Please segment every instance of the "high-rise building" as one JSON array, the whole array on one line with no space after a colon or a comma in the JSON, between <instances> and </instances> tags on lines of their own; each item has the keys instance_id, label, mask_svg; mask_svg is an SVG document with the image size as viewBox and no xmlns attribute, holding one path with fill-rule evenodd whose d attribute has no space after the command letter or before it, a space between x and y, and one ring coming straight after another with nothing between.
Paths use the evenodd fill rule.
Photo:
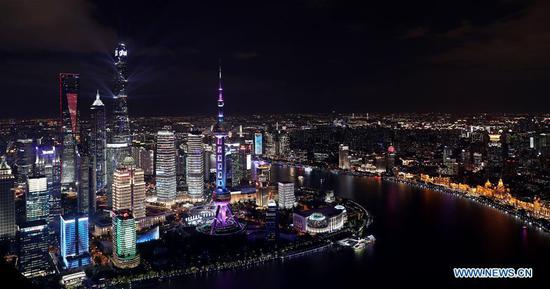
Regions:
<instances>
[{"instance_id":1,"label":"high-rise building","mask_svg":"<svg viewBox=\"0 0 550 289\"><path fill-rule=\"evenodd\" d=\"M265 223L266 229L266 240L271 241L277 241L279 237L278 216L278 207L277 203L273 200L269 200L268 203L268 207L266 213L266 219Z\"/></svg>"},{"instance_id":2,"label":"high-rise building","mask_svg":"<svg viewBox=\"0 0 550 289\"><path fill-rule=\"evenodd\" d=\"M184 140L177 141L176 146L176 170L177 188L178 192L183 191L187 184L186 179L186 171L187 149L187 134Z\"/></svg>"},{"instance_id":3,"label":"high-rise building","mask_svg":"<svg viewBox=\"0 0 550 289\"><path fill-rule=\"evenodd\" d=\"M339 168L345 170L350 169L349 150L349 146L342 144L340 144L339 149Z\"/></svg>"},{"instance_id":4,"label":"high-rise building","mask_svg":"<svg viewBox=\"0 0 550 289\"><path fill-rule=\"evenodd\" d=\"M260 156L263 154L263 136L261 132L256 132L254 135L254 154Z\"/></svg>"},{"instance_id":5,"label":"high-rise building","mask_svg":"<svg viewBox=\"0 0 550 289\"><path fill-rule=\"evenodd\" d=\"M176 160L175 137L173 132L164 130L157 133L156 148L156 189L158 202L170 202L175 200L177 188L176 177Z\"/></svg>"},{"instance_id":6,"label":"high-rise building","mask_svg":"<svg viewBox=\"0 0 550 289\"><path fill-rule=\"evenodd\" d=\"M0 240L9 239L15 238L16 229L15 220L15 192L13 191L15 179L11 169L7 163L3 155L0 161Z\"/></svg>"},{"instance_id":7,"label":"high-rise building","mask_svg":"<svg viewBox=\"0 0 550 289\"><path fill-rule=\"evenodd\" d=\"M77 268L91 264L91 260L89 252L89 221L86 215L76 214L78 215L60 216L60 254L64 263L65 268Z\"/></svg>"},{"instance_id":8,"label":"high-rise building","mask_svg":"<svg viewBox=\"0 0 550 289\"><path fill-rule=\"evenodd\" d=\"M280 158L284 158L285 157L289 154L290 150L289 143L289 136L285 133L279 131L277 134L277 137L275 145L276 145L276 156Z\"/></svg>"},{"instance_id":9,"label":"high-rise building","mask_svg":"<svg viewBox=\"0 0 550 289\"><path fill-rule=\"evenodd\" d=\"M186 179L188 188L188 192L191 197L197 199L202 199L204 192L204 160L204 155L202 139L203 137L200 131L192 131L188 134L187 143L187 150L186 173Z\"/></svg>"},{"instance_id":10,"label":"high-rise building","mask_svg":"<svg viewBox=\"0 0 550 289\"><path fill-rule=\"evenodd\" d=\"M140 258L137 253L136 244L136 222L130 210L121 210L117 211L113 211L112 222L112 232L113 254L111 259L114 265L119 268L134 268L138 266L140 262Z\"/></svg>"},{"instance_id":11,"label":"high-rise building","mask_svg":"<svg viewBox=\"0 0 550 289\"><path fill-rule=\"evenodd\" d=\"M132 146L132 157L133 157L137 167L143 169L145 175L154 175L154 150L150 149L145 146Z\"/></svg>"},{"instance_id":12,"label":"high-rise building","mask_svg":"<svg viewBox=\"0 0 550 289\"><path fill-rule=\"evenodd\" d=\"M270 131L266 131L263 135L264 136L263 140L264 146L264 155L269 158L275 158L276 156L276 133Z\"/></svg>"},{"instance_id":13,"label":"high-rise building","mask_svg":"<svg viewBox=\"0 0 550 289\"><path fill-rule=\"evenodd\" d=\"M77 103L80 89L79 84L79 75L71 73L62 73L59 75L60 87L61 125L62 144L63 142L61 159L62 169L61 182L64 187L70 187L76 180L76 146L79 139L79 124Z\"/></svg>"},{"instance_id":14,"label":"high-rise building","mask_svg":"<svg viewBox=\"0 0 550 289\"><path fill-rule=\"evenodd\" d=\"M33 166L35 159L35 147L33 139L18 139L16 142L16 160L15 164L17 168L17 174L16 179L19 184L25 184L29 176L32 175L33 170Z\"/></svg>"},{"instance_id":15,"label":"high-rise building","mask_svg":"<svg viewBox=\"0 0 550 289\"><path fill-rule=\"evenodd\" d=\"M488 173L494 176L500 176L503 167L504 157L504 152L502 144L501 135L499 134L489 134L489 141L486 148L487 154L487 165L486 169Z\"/></svg>"},{"instance_id":16,"label":"high-rise building","mask_svg":"<svg viewBox=\"0 0 550 289\"><path fill-rule=\"evenodd\" d=\"M100 98L99 91L97 91L96 98L91 107L91 122L90 120L91 127L90 148L91 156L95 156L96 185L96 189L99 191L103 190L107 181L106 177L107 157L106 147L107 143L105 109L104 105Z\"/></svg>"},{"instance_id":17,"label":"high-rise building","mask_svg":"<svg viewBox=\"0 0 550 289\"><path fill-rule=\"evenodd\" d=\"M48 221L49 213L49 195L50 193L48 189L47 180L46 176L34 176L28 178L25 204L26 204L26 221L44 220Z\"/></svg>"},{"instance_id":18,"label":"high-rise building","mask_svg":"<svg viewBox=\"0 0 550 289\"><path fill-rule=\"evenodd\" d=\"M61 206L61 165L59 153L55 146L38 146L36 153L36 158L35 169L37 174L46 176L49 193L49 213L48 220L50 239L53 243L57 243L57 235L59 232L59 217L62 211Z\"/></svg>"},{"instance_id":19,"label":"high-rise building","mask_svg":"<svg viewBox=\"0 0 550 289\"><path fill-rule=\"evenodd\" d=\"M81 214L92 215L96 212L96 174L95 157L89 153L87 149L83 148L79 150L77 157L78 170L77 181L77 212Z\"/></svg>"},{"instance_id":20,"label":"high-rise building","mask_svg":"<svg viewBox=\"0 0 550 289\"><path fill-rule=\"evenodd\" d=\"M203 162L203 166L204 174L203 172L204 180L204 181L209 182L211 181L211 172L212 162L214 162L214 167L215 165L215 154L213 154L213 149L212 145L207 144L203 144L203 151L204 157Z\"/></svg>"},{"instance_id":21,"label":"high-rise building","mask_svg":"<svg viewBox=\"0 0 550 289\"><path fill-rule=\"evenodd\" d=\"M113 190L113 211L127 209L132 211L135 218L138 219L145 217L145 200L146 194L145 189L144 174L143 170L137 167L132 157L127 156L117 170L114 173L114 178L112 192Z\"/></svg>"},{"instance_id":22,"label":"high-rise building","mask_svg":"<svg viewBox=\"0 0 550 289\"><path fill-rule=\"evenodd\" d=\"M48 239L49 241L48 229L46 221L44 219L28 222L20 226L19 235L20 252L19 253L19 270L26 278L31 278L49 275L52 271L52 267L50 262L50 258L48 252Z\"/></svg>"},{"instance_id":23,"label":"high-rise building","mask_svg":"<svg viewBox=\"0 0 550 289\"><path fill-rule=\"evenodd\" d=\"M246 179L246 162L245 145L240 145L239 148L231 152L230 159L231 157L231 184L234 188L240 186L242 181Z\"/></svg>"},{"instance_id":24,"label":"high-rise building","mask_svg":"<svg viewBox=\"0 0 550 289\"><path fill-rule=\"evenodd\" d=\"M295 198L294 183L290 182L278 182L278 192L279 206L284 209L292 209L295 205Z\"/></svg>"},{"instance_id":25,"label":"high-rise building","mask_svg":"<svg viewBox=\"0 0 550 289\"><path fill-rule=\"evenodd\" d=\"M127 102L127 85L128 81L127 60L128 53L125 44L121 43L115 48L114 56L116 71L114 94L115 94L113 116L113 130L112 143L124 143L129 146L131 144L130 125Z\"/></svg>"},{"instance_id":26,"label":"high-rise building","mask_svg":"<svg viewBox=\"0 0 550 289\"><path fill-rule=\"evenodd\" d=\"M106 151L107 151L106 182L105 188L108 204L108 208L112 208L112 201L113 203L112 194L113 174L116 169L126 156L128 155L129 147L126 143L108 143Z\"/></svg>"}]
</instances>

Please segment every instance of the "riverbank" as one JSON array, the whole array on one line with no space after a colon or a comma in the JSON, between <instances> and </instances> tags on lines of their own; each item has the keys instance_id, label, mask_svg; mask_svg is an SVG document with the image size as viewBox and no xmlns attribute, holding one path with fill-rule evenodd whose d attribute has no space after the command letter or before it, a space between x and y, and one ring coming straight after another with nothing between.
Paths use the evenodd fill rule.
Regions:
<instances>
[{"instance_id":1,"label":"riverbank","mask_svg":"<svg viewBox=\"0 0 550 289\"><path fill-rule=\"evenodd\" d=\"M500 204L490 199L483 197L478 197L467 194L461 191L433 184L426 183L413 180L398 178L391 176L380 175L372 173L366 172L351 171L339 169L330 169L307 165L306 167L313 169L321 170L325 172L340 175L345 175L363 177L375 177L380 178L384 181L403 184L422 189L428 189L433 191L445 193L471 201L497 210L503 213L511 216L524 222L525 226L529 226L545 233L550 233L550 220L543 220L535 218L523 213L512 207ZM273 164L280 165L290 166L294 164L281 161L277 161Z\"/></svg>"},{"instance_id":2,"label":"riverbank","mask_svg":"<svg viewBox=\"0 0 550 289\"><path fill-rule=\"evenodd\" d=\"M495 209L505 214L510 215L524 222L526 226L530 226L538 230L550 233L550 222L543 223L540 219L537 219L521 213L519 211L512 207L500 204L490 199L483 197L479 197L467 194L459 190L456 190L438 185L432 184L394 177L385 176L381 178L384 181L402 184L422 189L427 189L438 192L447 194L472 201L487 207Z\"/></svg>"}]
</instances>

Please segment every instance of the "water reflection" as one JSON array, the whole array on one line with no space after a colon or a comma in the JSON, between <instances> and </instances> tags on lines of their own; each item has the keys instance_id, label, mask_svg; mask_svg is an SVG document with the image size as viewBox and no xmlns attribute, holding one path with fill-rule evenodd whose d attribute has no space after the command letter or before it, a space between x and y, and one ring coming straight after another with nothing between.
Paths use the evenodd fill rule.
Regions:
<instances>
[{"instance_id":1,"label":"water reflection","mask_svg":"<svg viewBox=\"0 0 550 289\"><path fill-rule=\"evenodd\" d=\"M363 205L374 217L374 222L370 230L378 238L373 248L365 254L356 254L352 251L340 251L291 260L283 264L275 263L244 271L227 272L222 275L180 280L174 285L161 288L237 288L241 289L302 288L326 289L341 288L403 288L421 284L439 288L482 288L495 287L502 288L509 283L519 288L541 288L550 274L547 267L550 256L550 236L537 230L523 227L523 223L494 209L463 199L437 192L422 190L385 182L375 178L344 176L314 170L309 173L296 169L296 176L304 176L303 181L296 177L292 179L303 186L319 188L322 177L324 189L333 189L336 195L353 199ZM452 267L460 266L469 267L483 266L516 267L521 266L534 267L535 279L515 282L498 282L494 280L455 280L451 274ZM292 173L290 167L272 166L272 181L290 181Z\"/></svg>"}]
</instances>

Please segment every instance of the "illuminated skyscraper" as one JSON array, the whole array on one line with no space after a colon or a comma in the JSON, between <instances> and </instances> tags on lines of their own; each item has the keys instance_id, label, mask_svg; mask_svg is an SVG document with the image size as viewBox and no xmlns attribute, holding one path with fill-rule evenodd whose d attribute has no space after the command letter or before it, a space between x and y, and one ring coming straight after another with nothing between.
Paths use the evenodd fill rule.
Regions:
<instances>
[{"instance_id":1,"label":"illuminated skyscraper","mask_svg":"<svg viewBox=\"0 0 550 289\"><path fill-rule=\"evenodd\" d=\"M107 164L106 141L107 139L106 130L105 107L100 98L99 90L96 95L96 98L91 107L91 132L90 145L91 156L95 156L96 185L98 191L102 190L106 184L106 170Z\"/></svg>"},{"instance_id":2,"label":"illuminated skyscraper","mask_svg":"<svg viewBox=\"0 0 550 289\"><path fill-rule=\"evenodd\" d=\"M232 152L230 156L231 162L231 186L236 187L240 186L241 182L246 178L246 157L244 144L240 146L240 147Z\"/></svg>"},{"instance_id":3,"label":"illuminated skyscraper","mask_svg":"<svg viewBox=\"0 0 550 289\"><path fill-rule=\"evenodd\" d=\"M48 240L49 238L47 225L45 220L37 220L35 221L27 222L20 227L19 234L19 240L20 248L18 266L19 264L19 270L26 278L31 278L49 275L53 272L48 251Z\"/></svg>"},{"instance_id":4,"label":"illuminated skyscraper","mask_svg":"<svg viewBox=\"0 0 550 289\"><path fill-rule=\"evenodd\" d=\"M66 268L76 268L88 265L91 263L89 252L89 230L88 232L89 221L87 215L71 215L69 216L62 216L60 219L60 254Z\"/></svg>"},{"instance_id":5,"label":"illuminated skyscraper","mask_svg":"<svg viewBox=\"0 0 550 289\"><path fill-rule=\"evenodd\" d=\"M218 110L217 121L213 128L213 132L215 137L216 175L216 188L213 193L213 201L216 208L216 216L210 225L205 227L199 227L199 231L208 231L207 233L214 235L225 235L241 231L243 228L239 223L231 210L230 203L231 196L226 187L226 157L225 153L226 149L225 144L225 140L227 136L227 132L224 126L224 103L222 81L221 67L220 65L219 74L218 103Z\"/></svg>"},{"instance_id":6,"label":"illuminated skyscraper","mask_svg":"<svg viewBox=\"0 0 550 289\"><path fill-rule=\"evenodd\" d=\"M26 221L44 220L48 221L49 213L49 192L47 184L47 178L44 176L37 176L35 177L29 177L27 183L28 188L26 194L26 198L25 202L26 206Z\"/></svg>"},{"instance_id":7,"label":"illuminated skyscraper","mask_svg":"<svg viewBox=\"0 0 550 289\"><path fill-rule=\"evenodd\" d=\"M256 132L254 135L254 154L258 156L261 156L263 153L263 136L261 132Z\"/></svg>"},{"instance_id":8,"label":"illuminated skyscraper","mask_svg":"<svg viewBox=\"0 0 550 289\"><path fill-rule=\"evenodd\" d=\"M278 192L279 206L282 208L287 209L291 209L294 207L295 201L294 183L290 182L278 182Z\"/></svg>"},{"instance_id":9,"label":"illuminated skyscraper","mask_svg":"<svg viewBox=\"0 0 550 289\"><path fill-rule=\"evenodd\" d=\"M112 196L112 192L113 176L114 172L119 165L128 154L129 148L128 144L124 143L107 143L106 152L107 156L106 167L106 184L105 189L107 197L108 203L108 207L112 209L112 203L113 201Z\"/></svg>"},{"instance_id":10,"label":"illuminated skyscraper","mask_svg":"<svg viewBox=\"0 0 550 289\"><path fill-rule=\"evenodd\" d=\"M125 143L131 145L130 126L127 103L127 86L128 82L127 61L127 57L128 53L125 44L121 43L115 48L114 56L116 71L114 94L115 94L115 98L113 114L113 134L112 143Z\"/></svg>"},{"instance_id":11,"label":"illuminated skyscraper","mask_svg":"<svg viewBox=\"0 0 550 289\"><path fill-rule=\"evenodd\" d=\"M79 93L79 75L71 73L62 73L59 75L60 87L61 125L62 142L63 142L61 159L62 165L61 176L61 182L63 186L67 187L72 185L76 180L76 146L79 139L78 113L77 104Z\"/></svg>"},{"instance_id":12,"label":"illuminated skyscraper","mask_svg":"<svg viewBox=\"0 0 550 289\"><path fill-rule=\"evenodd\" d=\"M127 103L127 85L128 81L127 66L127 50L125 44L121 43L115 48L114 56L116 71L114 94L114 103L112 124L112 128L110 136L110 140L106 145L106 167L105 188L108 201L108 207L112 208L112 189L113 173L126 156L131 155L130 144L131 146L130 124Z\"/></svg>"},{"instance_id":13,"label":"illuminated skyscraper","mask_svg":"<svg viewBox=\"0 0 550 289\"><path fill-rule=\"evenodd\" d=\"M59 231L59 217L61 214L61 165L59 153L55 146L39 146L36 151L36 158L35 169L37 174L46 176L49 193L49 214L48 218L49 232L51 237L50 240L57 244L57 239L56 235Z\"/></svg>"},{"instance_id":14,"label":"illuminated skyscraper","mask_svg":"<svg viewBox=\"0 0 550 289\"><path fill-rule=\"evenodd\" d=\"M130 210L121 210L117 211L113 211L112 222L112 232L113 254L111 259L114 265L119 268L133 268L138 266L140 262L140 258L137 253L136 244L137 239L136 232L136 223Z\"/></svg>"},{"instance_id":15,"label":"illuminated skyscraper","mask_svg":"<svg viewBox=\"0 0 550 289\"><path fill-rule=\"evenodd\" d=\"M176 161L175 138L174 133L170 131L163 131L165 130L157 132L156 149L156 189L158 201L165 202L175 201L177 187L176 178Z\"/></svg>"},{"instance_id":16,"label":"illuminated skyscraper","mask_svg":"<svg viewBox=\"0 0 550 289\"><path fill-rule=\"evenodd\" d=\"M128 209L132 211L135 218L138 219L145 217L145 200L146 194L145 190L144 173L142 169L137 167L132 157L126 157L120 166L114 173L114 178L112 192L113 190L113 210L118 211L116 210Z\"/></svg>"},{"instance_id":17,"label":"illuminated skyscraper","mask_svg":"<svg viewBox=\"0 0 550 289\"><path fill-rule=\"evenodd\" d=\"M79 213L93 216L96 210L96 184L95 157L90 154L89 150L82 146L77 155L78 172L77 179L77 212Z\"/></svg>"},{"instance_id":18,"label":"illuminated skyscraper","mask_svg":"<svg viewBox=\"0 0 550 289\"><path fill-rule=\"evenodd\" d=\"M202 140L203 136L200 131L192 131L188 134L187 143L187 150L186 173L186 179L188 187L188 192L191 197L198 199L202 199L204 192L204 153Z\"/></svg>"},{"instance_id":19,"label":"illuminated skyscraper","mask_svg":"<svg viewBox=\"0 0 550 289\"><path fill-rule=\"evenodd\" d=\"M7 239L14 239L16 231L15 220L15 192L13 191L15 178L9 165L7 164L4 156L1 157L0 164L0 240Z\"/></svg>"},{"instance_id":20,"label":"illuminated skyscraper","mask_svg":"<svg viewBox=\"0 0 550 289\"><path fill-rule=\"evenodd\" d=\"M16 179L19 184L25 184L27 180L28 176L32 175L33 166L35 159L35 147L33 139L17 139L16 144L16 160L17 174Z\"/></svg>"},{"instance_id":21,"label":"illuminated skyscraper","mask_svg":"<svg viewBox=\"0 0 550 289\"><path fill-rule=\"evenodd\" d=\"M349 146L342 144L340 144L339 149L339 168L345 170L350 169L349 152Z\"/></svg>"}]
</instances>

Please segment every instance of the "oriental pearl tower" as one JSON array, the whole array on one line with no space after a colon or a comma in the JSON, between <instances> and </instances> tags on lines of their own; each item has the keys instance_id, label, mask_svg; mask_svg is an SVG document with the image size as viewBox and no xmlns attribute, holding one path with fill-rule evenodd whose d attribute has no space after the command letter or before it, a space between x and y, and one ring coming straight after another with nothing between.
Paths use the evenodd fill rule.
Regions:
<instances>
[{"instance_id":1,"label":"oriental pearl tower","mask_svg":"<svg viewBox=\"0 0 550 289\"><path fill-rule=\"evenodd\" d=\"M226 186L226 160L225 155L226 153L225 140L228 135L224 125L224 102L222 82L222 73L220 64L219 69L219 81L217 105L218 109L217 121L213 128L213 133L215 137L216 154L216 187L213 193L213 204L215 207L215 217L211 222L196 228L202 232L211 235L230 235L241 231L245 228L238 222L231 209L230 204L231 195Z\"/></svg>"}]
</instances>

